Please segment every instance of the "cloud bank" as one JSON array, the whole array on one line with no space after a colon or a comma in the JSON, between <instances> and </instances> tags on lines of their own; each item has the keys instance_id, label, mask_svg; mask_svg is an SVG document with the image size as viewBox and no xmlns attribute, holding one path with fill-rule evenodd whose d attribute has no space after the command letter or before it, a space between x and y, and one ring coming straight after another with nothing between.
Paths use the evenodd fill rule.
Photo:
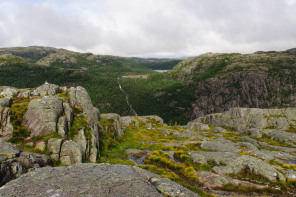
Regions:
<instances>
[{"instance_id":1,"label":"cloud bank","mask_svg":"<svg viewBox=\"0 0 296 197\"><path fill-rule=\"evenodd\" d=\"M193 56L208 52L231 52L250 53L259 50L284 50L296 47L296 0L170 0L85 0L0 0L0 47L25 46L37 45L59 47L84 52L91 52L97 54L104 54L124 56L157 57L170 57Z\"/></svg>"}]
</instances>

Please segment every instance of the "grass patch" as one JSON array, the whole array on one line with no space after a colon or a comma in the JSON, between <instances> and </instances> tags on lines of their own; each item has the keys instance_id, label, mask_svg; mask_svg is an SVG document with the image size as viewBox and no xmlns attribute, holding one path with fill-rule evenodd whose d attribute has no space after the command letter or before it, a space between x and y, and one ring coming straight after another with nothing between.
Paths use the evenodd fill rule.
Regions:
<instances>
[{"instance_id":1,"label":"grass patch","mask_svg":"<svg viewBox=\"0 0 296 197\"><path fill-rule=\"evenodd\" d=\"M194 162L188 154L184 151L177 151L174 153L174 157L178 160L184 162L186 165L191 166L196 170L199 171L213 171L210 165L206 164L199 164Z\"/></svg>"}]
</instances>

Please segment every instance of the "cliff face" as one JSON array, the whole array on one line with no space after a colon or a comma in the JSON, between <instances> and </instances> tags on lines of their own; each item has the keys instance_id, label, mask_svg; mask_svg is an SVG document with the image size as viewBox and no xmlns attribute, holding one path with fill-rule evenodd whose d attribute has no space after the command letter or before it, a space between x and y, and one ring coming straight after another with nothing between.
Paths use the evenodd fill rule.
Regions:
<instances>
[{"instance_id":1,"label":"cliff face","mask_svg":"<svg viewBox=\"0 0 296 197\"><path fill-rule=\"evenodd\" d=\"M210 113L222 112L232 107L253 107L262 108L291 107L296 106L296 82L295 78L296 70L296 57L292 49L284 52L265 52L244 55L238 54L208 54L202 55L195 59L184 61L177 66L170 72L170 76L183 83L189 86L194 92L195 99L192 103L192 110L184 114L187 118L192 119Z\"/></svg>"}]
</instances>

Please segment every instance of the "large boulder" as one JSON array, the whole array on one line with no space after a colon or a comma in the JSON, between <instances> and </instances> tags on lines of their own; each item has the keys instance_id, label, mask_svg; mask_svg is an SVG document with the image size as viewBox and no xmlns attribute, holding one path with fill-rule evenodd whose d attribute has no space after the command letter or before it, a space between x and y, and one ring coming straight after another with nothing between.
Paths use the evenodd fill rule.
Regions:
<instances>
[{"instance_id":1,"label":"large boulder","mask_svg":"<svg viewBox=\"0 0 296 197\"><path fill-rule=\"evenodd\" d=\"M37 169L22 176L18 179L10 182L3 187L0 188L0 196L19 196L20 193L23 196L30 196L34 193L34 196L96 196L127 196L131 197L142 196L150 197L167 196L174 196L179 197L183 196L190 197L198 197L198 195L170 180L136 167L120 165L100 164L77 164L69 167L55 167L57 168L48 167Z\"/></svg>"},{"instance_id":2,"label":"large boulder","mask_svg":"<svg viewBox=\"0 0 296 197\"><path fill-rule=\"evenodd\" d=\"M57 123L59 118L63 113L63 103L58 97L54 97L53 96L49 97L44 97L40 99L36 99L31 101L28 106L27 111L24 116L24 119L22 124L28 127L28 128L31 132L31 136L42 136L51 134L55 132L57 132Z\"/></svg>"}]
</instances>

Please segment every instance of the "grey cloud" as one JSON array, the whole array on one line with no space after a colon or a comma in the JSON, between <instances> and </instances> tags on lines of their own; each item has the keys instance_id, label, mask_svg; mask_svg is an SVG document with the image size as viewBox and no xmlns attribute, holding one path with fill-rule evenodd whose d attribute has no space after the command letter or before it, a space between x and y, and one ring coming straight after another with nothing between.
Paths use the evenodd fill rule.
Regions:
<instances>
[{"instance_id":1,"label":"grey cloud","mask_svg":"<svg viewBox=\"0 0 296 197\"><path fill-rule=\"evenodd\" d=\"M96 1L88 0L66 1L51 0L29 2L21 4L19 0L6 1L10 6L6 10L0 2L0 9L4 11L0 13L0 46L29 45L45 45L75 49L79 51L89 51L95 53L128 56L173 56L196 55L210 51L217 52L253 52L259 50L283 50L296 47L296 0L179 0L151 0L147 1L133 0L104 0Z\"/></svg>"}]
</instances>

